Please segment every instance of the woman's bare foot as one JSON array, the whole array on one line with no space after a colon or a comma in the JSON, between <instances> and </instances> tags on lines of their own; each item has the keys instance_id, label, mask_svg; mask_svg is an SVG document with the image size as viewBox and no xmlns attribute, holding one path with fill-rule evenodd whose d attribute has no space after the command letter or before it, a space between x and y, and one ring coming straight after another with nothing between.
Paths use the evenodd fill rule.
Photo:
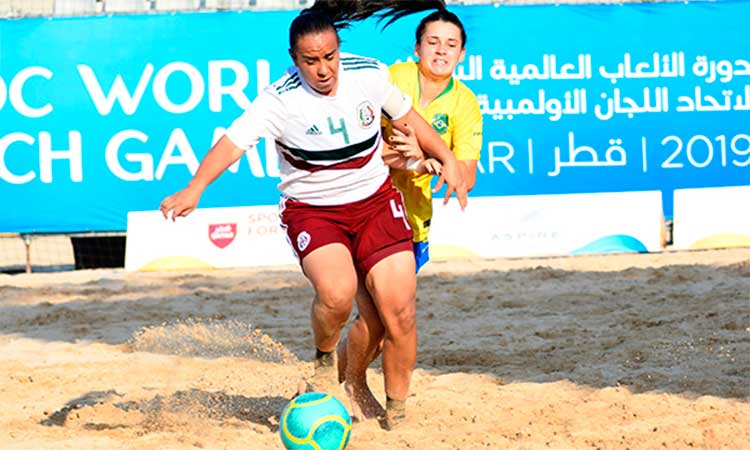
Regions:
<instances>
[{"instance_id":1,"label":"woman's bare foot","mask_svg":"<svg viewBox=\"0 0 750 450\"><path fill-rule=\"evenodd\" d=\"M382 418L385 414L385 410L376 399L365 382L356 383L351 380L347 380L344 385L346 393L349 399L351 407L351 416L353 421L362 421L369 419Z\"/></svg>"}]
</instances>

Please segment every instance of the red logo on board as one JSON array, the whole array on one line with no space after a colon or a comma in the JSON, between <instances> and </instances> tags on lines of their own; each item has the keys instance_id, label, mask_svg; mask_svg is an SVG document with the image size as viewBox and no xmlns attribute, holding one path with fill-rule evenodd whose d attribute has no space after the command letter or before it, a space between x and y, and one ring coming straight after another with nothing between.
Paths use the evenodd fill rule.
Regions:
<instances>
[{"instance_id":1,"label":"red logo on board","mask_svg":"<svg viewBox=\"0 0 750 450\"><path fill-rule=\"evenodd\" d=\"M213 224L208 226L209 238L213 244L222 249L228 246L235 238L237 234L237 223L232 223L230 224Z\"/></svg>"}]
</instances>

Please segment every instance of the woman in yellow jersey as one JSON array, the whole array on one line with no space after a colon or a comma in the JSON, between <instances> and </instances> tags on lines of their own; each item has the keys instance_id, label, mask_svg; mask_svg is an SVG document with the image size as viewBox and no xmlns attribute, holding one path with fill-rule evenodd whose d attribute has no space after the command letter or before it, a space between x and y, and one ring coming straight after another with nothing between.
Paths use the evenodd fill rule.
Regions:
<instances>
[{"instance_id":1,"label":"woman in yellow jersey","mask_svg":"<svg viewBox=\"0 0 750 450\"><path fill-rule=\"evenodd\" d=\"M468 188L473 188L482 141L482 118L477 99L471 90L453 76L456 65L464 59L466 38L464 27L456 15L444 9L440 9L422 19L416 31L415 53L419 61L396 64L390 68L391 82L412 97L413 107L438 133L457 158ZM384 149L384 158L390 167L393 183L402 192L409 222L412 227L417 271L429 259L428 246L428 234L432 212L432 175L441 173L440 163L427 155L423 155L413 131L407 126L404 133L386 126L389 146ZM377 417L384 412L367 385L366 369L381 351L384 328L379 318L375 303L363 288L357 294L358 315L344 340L339 344L339 381L346 381L345 388L353 403L353 414L357 419ZM387 397L386 401L388 416L404 409L404 404ZM414 316L413 311L404 311L399 319L407 327ZM384 370L388 363L383 361Z\"/></svg>"},{"instance_id":2,"label":"woman in yellow jersey","mask_svg":"<svg viewBox=\"0 0 750 450\"><path fill-rule=\"evenodd\" d=\"M440 135L442 139L459 160L463 175L469 189L473 187L476 176L476 170L482 144L482 117L476 96L467 86L453 76L456 66L465 56L466 33L462 24L456 15L446 10L439 10L423 18L416 31L415 55L419 58L417 62L398 63L390 67L390 81L412 98L414 108ZM384 151L385 160L392 168L391 176L395 185L403 194L409 222L412 227L417 270L429 260L428 234L432 215L432 195L431 184L432 174L439 171L439 163L429 159L422 160L414 156L419 150L413 133L404 134L386 125L390 147ZM412 156L411 161L405 161L403 155Z\"/></svg>"}]
</instances>

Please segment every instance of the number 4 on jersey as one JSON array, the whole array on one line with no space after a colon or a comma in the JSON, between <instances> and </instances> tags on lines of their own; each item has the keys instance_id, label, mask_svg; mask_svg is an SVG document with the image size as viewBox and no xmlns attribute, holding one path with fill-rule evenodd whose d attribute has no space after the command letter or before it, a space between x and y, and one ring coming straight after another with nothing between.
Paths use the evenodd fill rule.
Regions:
<instances>
[{"instance_id":1,"label":"number 4 on jersey","mask_svg":"<svg viewBox=\"0 0 750 450\"><path fill-rule=\"evenodd\" d=\"M347 131L345 122L343 118L339 118L339 128L335 128L332 118L328 116L327 121L329 125L329 131L331 135L338 133L342 133L344 138L345 144L349 145L349 139Z\"/></svg>"},{"instance_id":2,"label":"number 4 on jersey","mask_svg":"<svg viewBox=\"0 0 750 450\"><path fill-rule=\"evenodd\" d=\"M393 217L402 219L407 230L411 230L411 228L406 217L403 206L396 203L392 198L390 201L390 205Z\"/></svg>"}]
</instances>

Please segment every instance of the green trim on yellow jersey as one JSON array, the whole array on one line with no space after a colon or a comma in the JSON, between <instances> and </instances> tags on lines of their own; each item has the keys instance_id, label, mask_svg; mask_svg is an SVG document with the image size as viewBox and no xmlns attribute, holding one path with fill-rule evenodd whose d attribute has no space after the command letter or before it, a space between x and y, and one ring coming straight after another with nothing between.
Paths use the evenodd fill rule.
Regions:
<instances>
[{"instance_id":1,"label":"green trim on yellow jersey","mask_svg":"<svg viewBox=\"0 0 750 450\"><path fill-rule=\"evenodd\" d=\"M444 95L451 91L451 90L454 86L455 83L454 78L451 78L448 84L444 90L433 100L433 102L435 101ZM415 72L417 88L418 88L418 95L414 98L417 98L421 97L421 85L419 82L419 76L418 72Z\"/></svg>"},{"instance_id":2,"label":"green trim on yellow jersey","mask_svg":"<svg viewBox=\"0 0 750 450\"><path fill-rule=\"evenodd\" d=\"M395 64L390 67L390 81L413 99L412 106L439 134L444 142L453 152L458 160L479 160L482 143L482 117L476 97L470 89L459 80L452 78L445 90L423 109L418 106L421 92L418 67L415 61ZM392 170L391 174L394 185L402 192L409 222L414 232L414 242L427 241L432 211L431 174L418 175L413 171Z\"/></svg>"}]
</instances>

